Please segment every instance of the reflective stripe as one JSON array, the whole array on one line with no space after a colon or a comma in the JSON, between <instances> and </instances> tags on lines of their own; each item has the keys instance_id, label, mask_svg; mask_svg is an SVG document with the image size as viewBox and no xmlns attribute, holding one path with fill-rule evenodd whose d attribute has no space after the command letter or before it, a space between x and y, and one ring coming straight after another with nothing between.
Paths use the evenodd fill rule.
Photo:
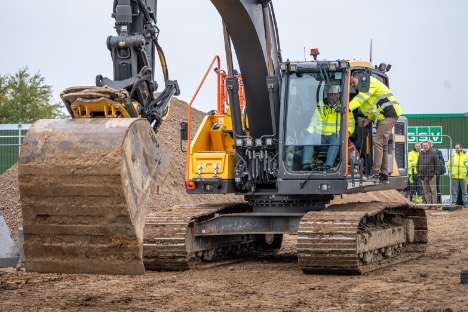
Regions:
<instances>
[{"instance_id":1,"label":"reflective stripe","mask_svg":"<svg viewBox=\"0 0 468 312\"><path fill-rule=\"evenodd\" d=\"M313 115L307 131L311 133L330 135L334 133L338 133L341 126L341 119L342 115L329 106L321 103L322 104L317 104L317 108ZM353 114L350 112L348 115L348 131L353 133L355 129L355 122ZM339 101L336 105L340 106Z\"/></svg>"},{"instance_id":2,"label":"reflective stripe","mask_svg":"<svg viewBox=\"0 0 468 312\"><path fill-rule=\"evenodd\" d=\"M467 175L468 160L468 156L464 153L457 153L451 157L449 160L447 164L447 166L450 170L453 179L465 179Z\"/></svg>"},{"instance_id":3,"label":"reflective stripe","mask_svg":"<svg viewBox=\"0 0 468 312\"><path fill-rule=\"evenodd\" d=\"M383 114L383 109L394 104L398 104L398 102L396 101L389 101L391 102L387 102L383 104L380 108L381 109L377 109L374 113L373 117L376 118L377 118L377 116L382 112Z\"/></svg>"},{"instance_id":4,"label":"reflective stripe","mask_svg":"<svg viewBox=\"0 0 468 312\"><path fill-rule=\"evenodd\" d=\"M364 102L367 100L362 96L363 95L358 94L355 96L360 99Z\"/></svg>"},{"instance_id":5,"label":"reflective stripe","mask_svg":"<svg viewBox=\"0 0 468 312\"><path fill-rule=\"evenodd\" d=\"M394 95L391 93L389 93L376 97L364 114L366 115L370 113L379 101L385 98L387 98Z\"/></svg>"},{"instance_id":6,"label":"reflective stripe","mask_svg":"<svg viewBox=\"0 0 468 312\"><path fill-rule=\"evenodd\" d=\"M383 109L391 105L396 104L400 104L396 101L392 101L384 103L381 107Z\"/></svg>"}]
</instances>

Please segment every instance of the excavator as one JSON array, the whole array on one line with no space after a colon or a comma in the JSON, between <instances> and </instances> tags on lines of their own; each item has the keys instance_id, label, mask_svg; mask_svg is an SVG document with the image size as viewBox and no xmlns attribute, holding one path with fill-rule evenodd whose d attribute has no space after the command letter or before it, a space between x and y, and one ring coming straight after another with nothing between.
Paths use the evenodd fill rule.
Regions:
<instances>
[{"instance_id":1,"label":"excavator","mask_svg":"<svg viewBox=\"0 0 468 312\"><path fill-rule=\"evenodd\" d=\"M408 179L406 164L406 118L400 117L390 138L388 152L389 174L388 181L367 180L372 165L374 123L360 128L359 118L365 116L359 111L349 112L349 102L360 91L366 90L371 76L387 84L389 65L375 66L364 60L317 60L318 50L311 50L313 61L283 61L272 0L210 0L222 18L227 67L225 72L218 66L218 101L216 109L207 115L192 138L189 106L187 122L181 122L181 140L187 140L185 190L190 194L239 194L245 201L237 203L201 205L180 205L147 216L148 201L167 165L167 159L158 142L157 129L167 115L169 98L179 93L177 83L165 76L166 88L158 97L154 94L152 46L158 53L165 69L165 61L157 39L158 30L155 24L156 1L115 0L114 15L118 37L109 37L108 44L114 63L114 80L97 76L96 87L68 88L61 95L72 118L68 120L40 120L32 126L23 143L18 167L24 232L25 267L27 271L109 274L141 274L146 270L184 270L201 264L280 250L284 234L296 234L298 265L304 273L335 274L360 274L423 255L427 244L427 219L423 209L402 202L385 202L330 204L334 196L404 188ZM322 113L320 103L331 103L329 90L338 90L339 100L330 106L337 119L332 127L336 141L324 144L318 135L310 138L304 129L325 126L313 117ZM350 87L350 78L357 71L359 75L358 91ZM332 147L337 153L331 166L325 164ZM234 70L233 46L240 72Z\"/></svg>"}]
</instances>

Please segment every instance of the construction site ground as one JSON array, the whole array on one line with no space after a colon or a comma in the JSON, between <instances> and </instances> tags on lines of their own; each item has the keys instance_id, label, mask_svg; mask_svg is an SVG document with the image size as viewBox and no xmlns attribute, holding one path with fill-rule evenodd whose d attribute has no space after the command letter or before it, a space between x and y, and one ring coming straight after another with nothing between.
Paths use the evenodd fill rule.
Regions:
<instances>
[{"instance_id":1,"label":"construction site ground","mask_svg":"<svg viewBox=\"0 0 468 312\"><path fill-rule=\"evenodd\" d=\"M138 276L124 276L45 274L32 273L12 268L0 269L0 311L55 311L59 310L76 311L166 311L468 311L468 284L460 284L460 271L468 268L468 208L455 211L428 210L429 243L426 253L422 258L359 276L303 275L298 266L295 246L296 236L286 235L281 251L276 255L265 255L259 258L249 258L219 266L202 268L181 272L151 272ZM184 193L184 155L179 148L178 132L179 123L186 115L186 103L173 99L171 109L171 114L158 135L162 140L171 159L171 165L160 189L160 194L154 196L152 207L154 213L181 203L196 203L231 202L243 199L233 195L209 196L190 196ZM17 167L14 166L0 177L1 209L16 241L16 230L22 223L17 178ZM387 191L338 197L333 203L344 203L348 201L402 201L406 200L396 191ZM194 132L203 117L202 112L193 111Z\"/></svg>"}]
</instances>

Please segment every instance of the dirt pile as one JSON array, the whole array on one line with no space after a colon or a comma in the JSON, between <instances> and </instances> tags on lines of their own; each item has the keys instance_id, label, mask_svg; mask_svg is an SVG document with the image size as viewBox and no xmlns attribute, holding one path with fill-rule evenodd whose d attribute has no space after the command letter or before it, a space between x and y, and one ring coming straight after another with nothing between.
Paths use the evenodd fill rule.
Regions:
<instances>
[{"instance_id":1,"label":"dirt pile","mask_svg":"<svg viewBox=\"0 0 468 312\"><path fill-rule=\"evenodd\" d=\"M345 194L341 196L335 196L335 199L330 204L344 204L350 202L370 202L374 201L379 202L389 202L408 203L411 205L415 205L409 201L396 190L389 190L385 191L378 191L366 193L350 194Z\"/></svg>"},{"instance_id":2,"label":"dirt pile","mask_svg":"<svg viewBox=\"0 0 468 312\"><path fill-rule=\"evenodd\" d=\"M17 231L16 229L22 225L22 220L19 191L18 184L18 176L17 165L15 164L14 166L5 172L0 176L0 188L1 192L0 207L0 211L2 211L5 219L10 229L15 240L17 236Z\"/></svg>"}]
</instances>

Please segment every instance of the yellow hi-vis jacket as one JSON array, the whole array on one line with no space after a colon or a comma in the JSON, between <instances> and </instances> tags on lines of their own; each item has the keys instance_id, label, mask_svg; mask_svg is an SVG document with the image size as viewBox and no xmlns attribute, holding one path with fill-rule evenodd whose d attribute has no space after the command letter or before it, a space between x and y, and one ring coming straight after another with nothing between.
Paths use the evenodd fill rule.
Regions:
<instances>
[{"instance_id":1,"label":"yellow hi-vis jacket","mask_svg":"<svg viewBox=\"0 0 468 312\"><path fill-rule=\"evenodd\" d=\"M321 101L317 104L317 108L312 117L309 125L307 131L310 133L320 134L328 136L338 132L340 130L341 114L337 112L333 108ZM354 116L352 112L348 112L348 133L353 134L355 130L355 121ZM339 102L337 105L339 106Z\"/></svg>"},{"instance_id":2,"label":"yellow hi-vis jacket","mask_svg":"<svg viewBox=\"0 0 468 312\"><path fill-rule=\"evenodd\" d=\"M468 165L468 155L463 151L458 153L455 153L449 160L447 164L448 167L451 173L452 178L457 179L466 179L467 177Z\"/></svg>"},{"instance_id":3,"label":"yellow hi-vis jacket","mask_svg":"<svg viewBox=\"0 0 468 312\"><path fill-rule=\"evenodd\" d=\"M397 117L402 115L402 111L397 101L386 85L381 82L377 79L371 76L370 79L370 86L368 92L359 92L352 100L349 105L349 109L352 111L357 108L360 107L363 114L369 119L373 121L382 120L386 117Z\"/></svg>"},{"instance_id":4,"label":"yellow hi-vis jacket","mask_svg":"<svg viewBox=\"0 0 468 312\"><path fill-rule=\"evenodd\" d=\"M408 155L408 174L411 175L414 173L415 174L417 174L417 170L416 167L420 152L416 151L417 150L412 150Z\"/></svg>"}]
</instances>

